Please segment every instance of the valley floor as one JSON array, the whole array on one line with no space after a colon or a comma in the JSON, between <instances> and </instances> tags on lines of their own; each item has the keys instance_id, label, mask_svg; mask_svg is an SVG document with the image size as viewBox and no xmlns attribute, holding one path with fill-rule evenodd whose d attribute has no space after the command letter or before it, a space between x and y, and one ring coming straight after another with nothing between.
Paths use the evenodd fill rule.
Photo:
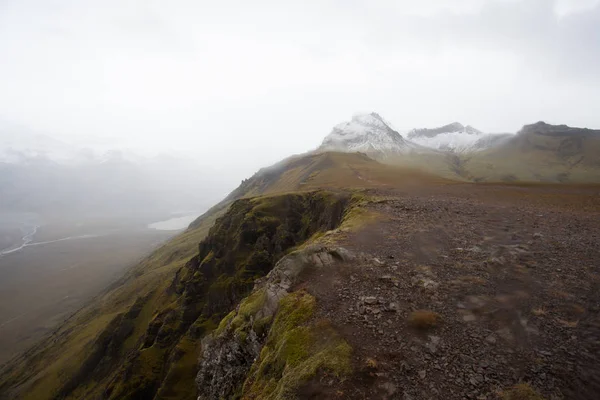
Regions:
<instances>
[{"instance_id":1,"label":"valley floor","mask_svg":"<svg viewBox=\"0 0 600 400\"><path fill-rule=\"evenodd\" d=\"M355 262L340 264L331 269L321 269L301 285L317 298L318 317L330 320L354 350L354 374L341 382L321 374L301 390L301 398L396 399L495 399L507 394L507 389L525 382L549 399L594 399L600 391L600 201L597 186L528 186L468 185L456 184L408 193L397 190L373 190L369 194L381 199L370 206L380 217L358 233L345 233L339 244L361 257Z\"/></svg>"},{"instance_id":2,"label":"valley floor","mask_svg":"<svg viewBox=\"0 0 600 400\"><path fill-rule=\"evenodd\" d=\"M85 304L123 274L125 270L158 245L173 235L173 232L161 231L130 227L112 231L93 237L82 236L73 240L61 240L59 239L81 234L75 230L63 227L45 226L36 237L35 243L48 243L26 247L21 250L0 257L0 364L27 348L49 333L66 318Z\"/></svg>"}]
</instances>

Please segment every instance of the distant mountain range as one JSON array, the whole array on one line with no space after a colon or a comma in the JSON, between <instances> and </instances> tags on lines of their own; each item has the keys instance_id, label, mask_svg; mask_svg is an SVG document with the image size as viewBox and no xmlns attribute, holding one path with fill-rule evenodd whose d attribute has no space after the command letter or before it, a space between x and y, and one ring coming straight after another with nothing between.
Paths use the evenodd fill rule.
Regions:
<instances>
[{"instance_id":1,"label":"distant mountain range","mask_svg":"<svg viewBox=\"0 0 600 400\"><path fill-rule=\"evenodd\" d=\"M447 177L479 181L512 181L516 180L537 181L600 181L599 167L600 159L600 131L582 128L574 128L563 125L552 125L541 122L525 126L516 134L504 133L490 134L457 122L436 128L412 129L404 137L377 113L354 115L350 121L336 125L323 141L317 151L362 152L380 161L419 168Z\"/></svg>"},{"instance_id":2,"label":"distant mountain range","mask_svg":"<svg viewBox=\"0 0 600 400\"><path fill-rule=\"evenodd\" d=\"M80 147L43 135L17 130L0 129L0 212L34 212L42 215L46 214L127 215L138 213L164 213L196 209L203 203L206 207L222 196L228 189L215 174L205 171L192 160L176 155L159 155L147 158L122 149Z\"/></svg>"},{"instance_id":3,"label":"distant mountain range","mask_svg":"<svg viewBox=\"0 0 600 400\"><path fill-rule=\"evenodd\" d=\"M65 161L76 157L75 152L69 146L62 142L44 135L31 134L20 132L3 131L0 132L0 162L7 163L20 163L35 159L42 160L48 160Z\"/></svg>"},{"instance_id":4,"label":"distant mountain range","mask_svg":"<svg viewBox=\"0 0 600 400\"><path fill-rule=\"evenodd\" d=\"M135 163L147 162L150 157L144 157L131 151L114 146L82 145L76 145L45 135L31 132L21 129L12 129L0 126L0 163L16 164L23 163L56 163L64 165L80 165L88 163L97 163L119 161L125 161Z\"/></svg>"}]
</instances>

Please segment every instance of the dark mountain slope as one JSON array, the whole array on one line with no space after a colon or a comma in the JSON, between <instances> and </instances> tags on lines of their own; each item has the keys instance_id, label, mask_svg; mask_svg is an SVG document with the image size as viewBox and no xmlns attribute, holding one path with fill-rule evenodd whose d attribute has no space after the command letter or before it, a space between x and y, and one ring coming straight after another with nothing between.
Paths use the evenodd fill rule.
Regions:
<instances>
[{"instance_id":1,"label":"dark mountain slope","mask_svg":"<svg viewBox=\"0 0 600 400\"><path fill-rule=\"evenodd\" d=\"M542 152L561 160L571 166L575 166L579 164L594 166L600 166L600 130L595 130L584 128L576 128L563 125L551 125L543 122L539 122L534 124L524 126L520 132L508 142L496 150L498 152L511 152L529 153Z\"/></svg>"},{"instance_id":2,"label":"dark mountain slope","mask_svg":"<svg viewBox=\"0 0 600 400\"><path fill-rule=\"evenodd\" d=\"M471 179L490 181L531 181L554 182L600 182L600 130L595 130L569 127L565 125L552 125L542 122L538 123L524 126L518 134L485 151L474 153L463 158L465 167Z\"/></svg>"}]
</instances>

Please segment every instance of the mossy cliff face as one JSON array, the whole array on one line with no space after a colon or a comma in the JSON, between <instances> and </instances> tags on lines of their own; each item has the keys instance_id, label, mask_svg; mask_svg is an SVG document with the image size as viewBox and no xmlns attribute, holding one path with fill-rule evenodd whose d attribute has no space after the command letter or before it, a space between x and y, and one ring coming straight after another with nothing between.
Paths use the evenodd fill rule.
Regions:
<instances>
[{"instance_id":1,"label":"mossy cliff face","mask_svg":"<svg viewBox=\"0 0 600 400\"><path fill-rule=\"evenodd\" d=\"M303 291L288 294L280 301L280 308L258 359L253 365L243 387L242 395L243 399L285 399L294 397L295 391L305 382L316 375L317 371L324 370L339 378L343 377L351 373L351 347L337 334L328 321L324 320L312 321L316 302L313 296Z\"/></svg>"},{"instance_id":2,"label":"mossy cliff face","mask_svg":"<svg viewBox=\"0 0 600 400\"><path fill-rule=\"evenodd\" d=\"M278 399L293 397L294 391L321 369L341 378L349 373L351 348L335 331L326 320L314 320L316 299L305 291L289 292L299 281L303 273L310 269L328 268L335 263L353 259L352 255L342 248L331 248L323 246L310 245L283 257L265 279L258 283L253 293L241 302L238 307L223 319L213 334L206 337L202 343L203 352L197 379L199 399L231 398Z\"/></svg>"},{"instance_id":3,"label":"mossy cliff face","mask_svg":"<svg viewBox=\"0 0 600 400\"><path fill-rule=\"evenodd\" d=\"M215 224L204 241L199 244L199 253L178 271L163 297L164 304L156 310L146 326L145 333L135 347L105 379L98 369L108 361L114 366L113 360L101 355L87 363L85 374L78 376L77 383L100 378L108 381L102 392L103 397L112 399L157 398L195 398L194 382L201 338L217 326L219 321L253 289L255 279L265 276L279 259L294 247L301 245L315 234L336 228L342 222L350 196L320 191L316 192L237 200ZM242 315L251 315L255 311L248 302L247 309L242 308ZM75 385L63 388L62 394L68 396L75 389ZM128 332L118 336L119 343L127 340ZM108 347L104 341L96 343L99 349ZM240 316L236 322L241 328L244 317Z\"/></svg>"},{"instance_id":4,"label":"mossy cliff face","mask_svg":"<svg viewBox=\"0 0 600 400\"><path fill-rule=\"evenodd\" d=\"M326 192L305 193L280 196L239 200L232 205L230 210L210 232L209 237L199 245L199 254L187 266L189 273L193 275L184 288L185 297L192 299L198 293L207 293L203 313L207 315L226 309L230 309L245 295L251 290L255 279L266 275L277 261L290 249L303 243L317 232L323 232L336 228L340 223L349 200L347 196L339 196Z\"/></svg>"}]
</instances>

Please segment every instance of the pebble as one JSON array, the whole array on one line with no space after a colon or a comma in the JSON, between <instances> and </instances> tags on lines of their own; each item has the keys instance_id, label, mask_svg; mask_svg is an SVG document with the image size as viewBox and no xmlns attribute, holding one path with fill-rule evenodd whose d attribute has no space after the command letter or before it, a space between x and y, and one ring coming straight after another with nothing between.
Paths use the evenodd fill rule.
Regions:
<instances>
[{"instance_id":1,"label":"pebble","mask_svg":"<svg viewBox=\"0 0 600 400\"><path fill-rule=\"evenodd\" d=\"M463 316L463 320L466 322L472 322L476 320L476 317L472 314L467 314Z\"/></svg>"},{"instance_id":2,"label":"pebble","mask_svg":"<svg viewBox=\"0 0 600 400\"><path fill-rule=\"evenodd\" d=\"M492 334L486 337L485 341L491 344L495 344L497 341L496 337Z\"/></svg>"}]
</instances>

